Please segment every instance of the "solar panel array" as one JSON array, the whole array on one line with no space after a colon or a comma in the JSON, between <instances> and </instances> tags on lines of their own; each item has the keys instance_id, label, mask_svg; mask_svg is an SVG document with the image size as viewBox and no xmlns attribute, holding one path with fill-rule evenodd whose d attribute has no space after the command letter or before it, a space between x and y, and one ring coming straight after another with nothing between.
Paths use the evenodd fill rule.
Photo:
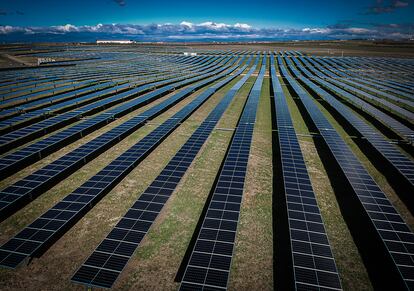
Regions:
<instances>
[{"instance_id":1,"label":"solar panel array","mask_svg":"<svg viewBox=\"0 0 414 291\"><path fill-rule=\"evenodd\" d=\"M110 146L124 138L145 123L149 119L159 114L183 98L190 94L193 90L197 89L206 84L205 82L201 82L182 91L178 94L162 103L131 119L98 137L67 154L32 174L18 181L12 185L0 191L0 220L3 220L31 199L44 192L56 183L74 171L79 166L86 163L92 158L99 154ZM135 101L134 104L144 104L159 95L159 91L154 91ZM127 108L132 104L127 103ZM223 69L227 68L226 65Z\"/></svg>"},{"instance_id":2,"label":"solar panel array","mask_svg":"<svg viewBox=\"0 0 414 291\"><path fill-rule=\"evenodd\" d=\"M334 91L338 95L344 98L351 103L356 105L359 108L365 111L369 114L373 116L380 121L385 125L393 130L404 138L408 140L412 141L414 136L414 131L397 120L363 100L352 94L320 78L313 77L314 80L322 86L328 89ZM316 74L316 73L310 65L309 69Z\"/></svg>"},{"instance_id":3,"label":"solar panel array","mask_svg":"<svg viewBox=\"0 0 414 291\"><path fill-rule=\"evenodd\" d=\"M115 54L115 60L103 62L105 57L101 57L100 61L95 64L86 64L86 66L70 67L62 68L56 67L46 70L33 68L33 69L24 71L24 74L16 74L13 72L4 72L2 80L3 87L0 90L0 95L3 100L10 100L17 96L43 90L49 88L63 84L75 84L81 81L88 80L99 81L111 79L114 80L119 80L131 77L142 76L152 74L156 71L160 72L173 71L177 64L197 59L202 60L206 56L198 56L194 58L189 58L182 55L174 55L156 56L149 54L124 54ZM47 96L38 96L38 99L47 98ZM32 98L25 98L24 102L31 100ZM8 75L13 75L10 79L6 79ZM161 61L165 63L159 67Z\"/></svg>"},{"instance_id":4,"label":"solar panel array","mask_svg":"<svg viewBox=\"0 0 414 291\"><path fill-rule=\"evenodd\" d=\"M289 111L288 105L274 66L274 58L271 54L271 74L274 93L275 108L282 170L287 208L292 261L293 261L294 283L296 290L341 290L340 280L336 266L320 212L300 147Z\"/></svg>"},{"instance_id":5,"label":"solar panel array","mask_svg":"<svg viewBox=\"0 0 414 291\"><path fill-rule=\"evenodd\" d=\"M403 105L414 106L414 101L405 99L397 97L393 95L378 89L374 88L376 86L368 86L355 81L364 81L357 77L353 77L354 81L348 78L337 78L327 71L329 78L325 79L329 81L331 80L335 80L331 82L338 84L349 91L353 87L353 92L382 105L386 108L388 108L392 111L396 112L405 117L411 120L414 120L414 114L409 110L401 106ZM347 84L345 86L340 85L345 83ZM336 80L340 82L336 83Z\"/></svg>"},{"instance_id":6,"label":"solar panel array","mask_svg":"<svg viewBox=\"0 0 414 291\"><path fill-rule=\"evenodd\" d=\"M365 99L368 100L374 104L380 104L383 108L387 108L390 111L395 112L406 118L410 120L414 120L414 113L395 104L385 99L376 96L386 97L395 101L401 102L401 99L374 89L370 87L361 84L355 85L357 83L347 80L344 84L340 79L334 78L328 78L327 80L332 83L336 85ZM370 94L366 91L369 91L375 95ZM346 83L351 83L351 85L347 84ZM366 89L364 91L360 89ZM409 101L406 102L409 103Z\"/></svg>"},{"instance_id":7,"label":"solar panel array","mask_svg":"<svg viewBox=\"0 0 414 291\"><path fill-rule=\"evenodd\" d=\"M202 218L203 223L192 251L191 256L182 279L180 290L221 290L226 289L229 275L242 197L250 149L256 117L256 113L266 68L266 54L262 62L261 69L250 93L230 145L222 168L219 174L212 198L206 212L206 216Z\"/></svg>"},{"instance_id":8,"label":"solar panel array","mask_svg":"<svg viewBox=\"0 0 414 291\"><path fill-rule=\"evenodd\" d=\"M53 84L52 89L47 90L48 95L52 95L64 92L71 91L78 89L80 89L91 85L95 82L85 81L79 82L75 84L71 84L67 85L67 81L61 81ZM29 100L36 99L37 96L43 96L47 93L44 91L39 91L41 92L37 92L23 95L23 96L6 99L3 96L3 100L0 101L0 106L7 108L7 107L12 106L6 104L19 101L21 101L25 102ZM13 92L9 94L16 94Z\"/></svg>"},{"instance_id":9,"label":"solar panel array","mask_svg":"<svg viewBox=\"0 0 414 291\"><path fill-rule=\"evenodd\" d=\"M112 94L119 93L137 86L152 83L150 87L157 87L179 80L180 75L185 76L190 73L189 68L192 69L193 77L196 73L196 70L208 64L217 58L210 57L205 60L201 59L194 60L190 63L185 65L175 65L175 68L183 70L178 74L176 72L158 72L151 74L138 75L128 79L127 81L123 79L118 82L111 81L102 83L82 89L62 94L55 95L47 98L33 101L8 109L2 111L0 118L0 132L5 133L22 127L31 124L40 119L48 118L53 114L62 113L96 101L109 96Z\"/></svg>"},{"instance_id":10,"label":"solar panel array","mask_svg":"<svg viewBox=\"0 0 414 291\"><path fill-rule=\"evenodd\" d=\"M322 72L330 78L335 78L352 85L360 89L366 90L384 98L387 98L394 101L398 103L402 103L410 106L414 106L414 102L411 100L411 95L400 90L394 89L383 85L377 84L371 81L361 77L355 73L349 71L345 73L323 61L323 59L319 59L319 63L324 65L322 66L315 62L312 64L316 64L318 69L326 67ZM398 97L403 96L409 99L407 99ZM317 59L314 60L317 61Z\"/></svg>"},{"instance_id":11,"label":"solar panel array","mask_svg":"<svg viewBox=\"0 0 414 291\"><path fill-rule=\"evenodd\" d=\"M109 234L99 245L86 261L74 275L72 281L90 286L95 286L108 288L111 287L146 234L170 197L223 114L240 88L247 80L254 71L260 58L256 58L255 63L248 73L232 87L215 108L185 143L145 191L140 196L134 204ZM122 263L118 264L118 269L108 269L107 264L118 257L122 257ZM222 81L224 85L229 82L244 71L247 66L244 66L235 74ZM206 89L214 92L223 84L218 84Z\"/></svg>"},{"instance_id":12,"label":"solar panel array","mask_svg":"<svg viewBox=\"0 0 414 291\"><path fill-rule=\"evenodd\" d=\"M12 268L16 267L27 258L33 256L54 239L60 235L77 219L83 215L104 195L134 168L147 155L164 139L187 117L205 101L212 95L202 94L188 105L166 121L128 150L122 154L103 169L66 197L7 242L0 249L0 265ZM235 70L234 66L226 71L201 82L206 85L226 75ZM200 84L189 88L190 91L196 90ZM237 62L235 58L232 63Z\"/></svg>"},{"instance_id":13,"label":"solar panel array","mask_svg":"<svg viewBox=\"0 0 414 291\"><path fill-rule=\"evenodd\" d=\"M404 73L405 69L409 70L409 66L407 66L396 68L392 65L396 62L388 63L381 65L378 60L372 61L363 60L359 58L345 61L345 59L330 58L329 63L339 68L346 73L350 73L355 74L369 80L373 83L380 85L384 85L388 88L392 88L398 90L398 93L402 91L411 94L407 96L408 98L412 98L412 85L411 88L411 93L410 90L410 85L403 80L409 76ZM358 65L365 63L363 62L367 62L369 66L367 70L358 70ZM396 81L394 74L398 74L399 81Z\"/></svg>"},{"instance_id":14,"label":"solar panel array","mask_svg":"<svg viewBox=\"0 0 414 291\"><path fill-rule=\"evenodd\" d=\"M0 220L2 220L29 201L45 191L71 173L81 165L83 165L102 152L120 141L138 128L145 124L146 121L153 118L175 104L206 83L202 82L183 90L174 96L138 115L87 143L72 151L46 166L0 191ZM154 91L139 99L139 104L144 104L159 94L158 92Z\"/></svg>"},{"instance_id":15,"label":"solar panel array","mask_svg":"<svg viewBox=\"0 0 414 291\"><path fill-rule=\"evenodd\" d=\"M82 96L72 99L68 98L69 100L65 101L55 102L51 100L45 103L41 100L17 107L20 109L15 108L2 111L2 115L0 118L0 133L7 133L13 130L21 128L44 118L48 118L52 112L58 113L68 111L97 99L92 95L99 96L104 96L105 92L107 89L117 85L117 82L113 82L105 82L94 85L82 90L81 92L77 91L63 94L61 95L73 96ZM39 102L39 107L35 104Z\"/></svg>"},{"instance_id":16,"label":"solar panel array","mask_svg":"<svg viewBox=\"0 0 414 291\"><path fill-rule=\"evenodd\" d=\"M118 117L122 116L139 107L144 105L148 102L152 101L173 90L206 78L222 71L228 67L218 64L209 69L202 75L187 79L159 88L140 98L133 99L127 103L124 103L112 109L92 117L73 126L63 130L55 134L9 154L0 159L0 175L6 176L39 159L55 151L80 137L84 136L94 130L104 125ZM140 93L143 89L147 90L152 86L144 84L144 88L139 87L127 92L122 93L110 98L123 98L132 94L135 95Z\"/></svg>"},{"instance_id":17,"label":"solar panel array","mask_svg":"<svg viewBox=\"0 0 414 291\"><path fill-rule=\"evenodd\" d=\"M344 175L345 175L354 192L349 195L355 194L359 202L369 218L370 226L374 229L376 236L371 242L384 249L384 253L378 254L378 256L389 258L392 262L392 266L399 274L400 283L408 289L414 289L414 262L413 258L414 242L414 235L387 197L348 146L305 91L300 86L295 79L292 78L283 64L282 59L278 57L279 66L284 76L300 99L330 150Z\"/></svg>"},{"instance_id":18,"label":"solar panel array","mask_svg":"<svg viewBox=\"0 0 414 291\"><path fill-rule=\"evenodd\" d=\"M16 146L23 144L32 139L46 134L72 122L76 121L80 117L89 115L94 112L108 108L113 105L132 98L154 87L154 85L158 85L172 82L170 81L166 82L160 82L143 85L133 89L93 103L69 112L61 114L55 117L50 118L32 125L19 130L16 130L10 133L0 136L0 152L2 153ZM208 65L208 69L213 70ZM183 78L175 78L179 80Z\"/></svg>"},{"instance_id":19,"label":"solar panel array","mask_svg":"<svg viewBox=\"0 0 414 291\"><path fill-rule=\"evenodd\" d=\"M173 77L178 77L184 73L188 73L190 68L193 70L210 63L218 58L209 57L208 59L199 58L201 59L192 60L192 63L184 65L179 65L175 64L174 67L179 69L183 69L183 73L179 74L168 71L168 65L166 72L159 72L156 70L150 74L140 74L128 76L128 79L119 79L115 84L120 83L117 87L108 89L97 95L102 97L104 93L108 94L109 93L120 92L125 89L134 86L137 84L151 81L152 82L159 80L167 79ZM0 120L3 120L15 115L21 114L22 112L26 113L40 107L50 108L49 104L59 103L63 105L59 107L62 107L72 102L77 104L86 98L89 99L96 99L97 94L92 94L80 99L74 98L90 89L100 85L97 85L67 93L54 95L54 96L46 98L37 99L33 101L28 100L25 104L19 104L19 105L9 109L3 110ZM68 99L69 99L66 104L61 102ZM165 68L165 64L163 63L163 68ZM55 107L61 110L63 108ZM39 111L37 112L41 113L44 111Z\"/></svg>"},{"instance_id":20,"label":"solar panel array","mask_svg":"<svg viewBox=\"0 0 414 291\"><path fill-rule=\"evenodd\" d=\"M88 87L99 82L110 80L111 74L103 74L98 76L89 73L87 78L78 75L69 80L56 81L56 78L34 81L35 86L30 85L28 86L21 85L21 89L14 87L12 91L4 91L0 93L2 100L0 103L0 107L10 109L11 111L16 110L15 105L19 106L23 104L34 103L40 104L51 100L56 101L62 98L68 98L76 96L74 93L83 91L88 89ZM130 70L128 74L123 74L119 70L115 70L111 73L118 73L114 79L120 79L123 77L130 77L134 78L133 74L134 70ZM141 76L137 78L141 78L147 75L148 66L135 72Z\"/></svg>"},{"instance_id":21,"label":"solar panel array","mask_svg":"<svg viewBox=\"0 0 414 291\"><path fill-rule=\"evenodd\" d=\"M362 79L366 84L368 81L371 86L374 86L384 88L387 92L389 89L393 89L389 92L398 92L399 97L405 96L412 100L412 95L402 95L405 93L411 93L408 85L403 83L394 81L390 79L384 79L383 76L379 76L375 73L391 73L391 65L387 65L386 71L384 71L379 67L377 62L370 63L373 66L363 70L356 69L355 66L361 65L361 60L356 60L350 61L344 62L345 59L329 58L323 60L323 61L336 68L335 73L341 72L341 76L347 77L352 76L352 79L357 79L360 83ZM309 60L314 60L321 63L321 59L313 57ZM403 72L399 72L400 75ZM356 65L355 61L358 63Z\"/></svg>"},{"instance_id":22,"label":"solar panel array","mask_svg":"<svg viewBox=\"0 0 414 291\"><path fill-rule=\"evenodd\" d=\"M352 124L352 126L360 132L378 151L380 153L397 169L410 184L414 186L414 162L401 152L396 145L391 143L377 131L360 118L355 115L352 111L327 92L309 80L319 80L319 78L314 76L297 61L295 63L304 73L307 77L305 77L296 70L290 60L286 60L289 67L291 68L294 75L307 85L326 101L348 121Z\"/></svg>"}]
</instances>

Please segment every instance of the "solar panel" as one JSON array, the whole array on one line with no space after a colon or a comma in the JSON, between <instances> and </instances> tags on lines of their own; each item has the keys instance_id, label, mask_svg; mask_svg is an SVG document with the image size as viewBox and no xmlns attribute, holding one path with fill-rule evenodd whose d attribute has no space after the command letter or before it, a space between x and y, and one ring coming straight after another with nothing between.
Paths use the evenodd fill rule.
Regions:
<instances>
[{"instance_id":1,"label":"solar panel","mask_svg":"<svg viewBox=\"0 0 414 291\"><path fill-rule=\"evenodd\" d=\"M290 76L282 61L281 57L277 57L280 70L300 99L335 159L338 164L340 169L347 179L354 192L352 195L355 195L361 205L375 236L370 239L370 244L380 248L383 252L376 254L382 258L383 265L377 267L383 270L387 266L398 273L398 280L393 284L400 284L404 286L408 289L414 289L414 260L412 259L414 242L414 235L387 197L379 187L343 139L329 122L310 97L300 86L297 81ZM390 264L386 265L385 258L389 259ZM381 272L378 270L370 270L375 271Z\"/></svg>"},{"instance_id":2,"label":"solar panel","mask_svg":"<svg viewBox=\"0 0 414 291\"><path fill-rule=\"evenodd\" d=\"M109 234L100 244L73 276L71 281L91 286L96 286L110 288L118 277L121 272L160 212L200 150L224 112L240 88L247 80L254 71L258 62L258 58L256 58L256 62L246 75L231 88L222 100L209 115L186 142L147 189L146 189ZM109 271L99 258L103 256L108 256L108 261L114 256L120 255L124 256L127 260L122 261L120 270L111 270L113 275L108 279L103 271ZM243 66L238 72L222 81L224 83L217 85L220 87L229 82L244 71L247 66ZM149 215L151 219L144 219ZM128 252L124 251L126 245ZM215 88L209 88L215 90Z\"/></svg>"},{"instance_id":3,"label":"solar panel","mask_svg":"<svg viewBox=\"0 0 414 291\"><path fill-rule=\"evenodd\" d=\"M266 56L264 56L259 74L250 93L225 158L223 166L219 174L212 198L210 202L199 233L188 264L182 279L180 290L221 290L226 289L228 280L241 203L250 149L260 94L266 68Z\"/></svg>"},{"instance_id":4,"label":"solar panel","mask_svg":"<svg viewBox=\"0 0 414 291\"><path fill-rule=\"evenodd\" d=\"M11 268L15 268L27 258L34 256L64 233L71 225L91 209L91 207L117 184L123 178L131 171L177 127L213 94L210 90L200 94L191 102L122 154L95 175L72 192L11 239L0 248L0 266ZM232 67L226 71L201 82L206 85L221 78L234 71L238 67ZM192 91L203 86L198 83L186 89ZM232 62L229 66L237 61L238 58L233 58ZM184 94L180 91L177 95ZM148 219L151 217L144 216Z\"/></svg>"},{"instance_id":5,"label":"solar panel","mask_svg":"<svg viewBox=\"0 0 414 291\"><path fill-rule=\"evenodd\" d=\"M273 55L271 55L271 74L274 93L274 97L277 126L284 185L284 195L286 200L290 241L292 256L294 285L296 290L326 289L335 290L341 289L341 283L320 212L304 160L289 111L287 102L276 72Z\"/></svg>"}]
</instances>

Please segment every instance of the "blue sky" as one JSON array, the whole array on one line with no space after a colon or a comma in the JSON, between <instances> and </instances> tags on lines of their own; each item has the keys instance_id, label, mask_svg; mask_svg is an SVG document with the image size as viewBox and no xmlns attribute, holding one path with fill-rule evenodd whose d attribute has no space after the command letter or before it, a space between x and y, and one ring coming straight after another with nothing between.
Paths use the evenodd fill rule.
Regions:
<instances>
[{"instance_id":1,"label":"blue sky","mask_svg":"<svg viewBox=\"0 0 414 291\"><path fill-rule=\"evenodd\" d=\"M199 1L166 0L146 1L120 0L74 0L70 1L22 0L1 0L0 5L0 41L17 40L48 40L85 40L105 37L150 40L162 40L233 39L326 39L359 38L412 38L413 32L414 4L412 0L358 0L336 1L321 0L317 1L293 0L286 1L272 0L239 1L221 0Z\"/></svg>"}]
</instances>

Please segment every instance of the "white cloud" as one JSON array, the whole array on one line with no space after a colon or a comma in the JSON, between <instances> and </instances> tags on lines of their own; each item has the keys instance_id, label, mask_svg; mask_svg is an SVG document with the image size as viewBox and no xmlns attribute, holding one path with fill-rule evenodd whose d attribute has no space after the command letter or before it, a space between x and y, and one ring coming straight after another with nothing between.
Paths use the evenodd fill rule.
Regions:
<instances>
[{"instance_id":1,"label":"white cloud","mask_svg":"<svg viewBox=\"0 0 414 291\"><path fill-rule=\"evenodd\" d=\"M245 29L243 30L248 30L252 28L250 25L242 23L237 23L233 26L236 28Z\"/></svg>"},{"instance_id":2,"label":"white cloud","mask_svg":"<svg viewBox=\"0 0 414 291\"><path fill-rule=\"evenodd\" d=\"M326 34L330 32L332 30L328 28L303 28L302 31L306 33L315 34Z\"/></svg>"},{"instance_id":3,"label":"white cloud","mask_svg":"<svg viewBox=\"0 0 414 291\"><path fill-rule=\"evenodd\" d=\"M222 23L216 23L209 21L210 22L205 22L198 24L198 26L208 28L214 30L221 30L232 26Z\"/></svg>"},{"instance_id":4,"label":"white cloud","mask_svg":"<svg viewBox=\"0 0 414 291\"><path fill-rule=\"evenodd\" d=\"M186 26L190 28L191 28L195 25L193 23L185 21L183 21L179 24L182 26Z\"/></svg>"},{"instance_id":5,"label":"white cloud","mask_svg":"<svg viewBox=\"0 0 414 291\"><path fill-rule=\"evenodd\" d=\"M69 24L65 24L67 25L59 26L55 26L55 27L57 31L66 32L71 32L78 31L78 28L76 26Z\"/></svg>"},{"instance_id":6,"label":"white cloud","mask_svg":"<svg viewBox=\"0 0 414 291\"><path fill-rule=\"evenodd\" d=\"M94 26L90 26L91 31L99 31L99 29L104 25L100 23Z\"/></svg>"},{"instance_id":7,"label":"white cloud","mask_svg":"<svg viewBox=\"0 0 414 291\"><path fill-rule=\"evenodd\" d=\"M0 26L0 34L6 34L16 32L18 30L17 27L9 26L10 25L6 25L4 26Z\"/></svg>"}]
</instances>

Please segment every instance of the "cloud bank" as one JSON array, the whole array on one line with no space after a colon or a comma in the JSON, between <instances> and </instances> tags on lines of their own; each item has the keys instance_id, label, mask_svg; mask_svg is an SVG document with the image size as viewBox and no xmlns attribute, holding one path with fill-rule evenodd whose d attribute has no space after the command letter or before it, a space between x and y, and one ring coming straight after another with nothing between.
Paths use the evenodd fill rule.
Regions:
<instances>
[{"instance_id":1,"label":"cloud bank","mask_svg":"<svg viewBox=\"0 0 414 291\"><path fill-rule=\"evenodd\" d=\"M141 25L133 24L104 24L77 26L70 24L44 27L0 25L0 41L93 41L97 39L131 39L141 41L177 41L230 40L312 40L341 39L413 39L414 23L398 24L377 24L373 23L363 27L354 26L350 24L339 24L321 27L289 28L285 29L272 27L266 28L257 28L245 23L225 24L227 23L205 22L196 24L184 20L179 25L170 23Z\"/></svg>"}]
</instances>

